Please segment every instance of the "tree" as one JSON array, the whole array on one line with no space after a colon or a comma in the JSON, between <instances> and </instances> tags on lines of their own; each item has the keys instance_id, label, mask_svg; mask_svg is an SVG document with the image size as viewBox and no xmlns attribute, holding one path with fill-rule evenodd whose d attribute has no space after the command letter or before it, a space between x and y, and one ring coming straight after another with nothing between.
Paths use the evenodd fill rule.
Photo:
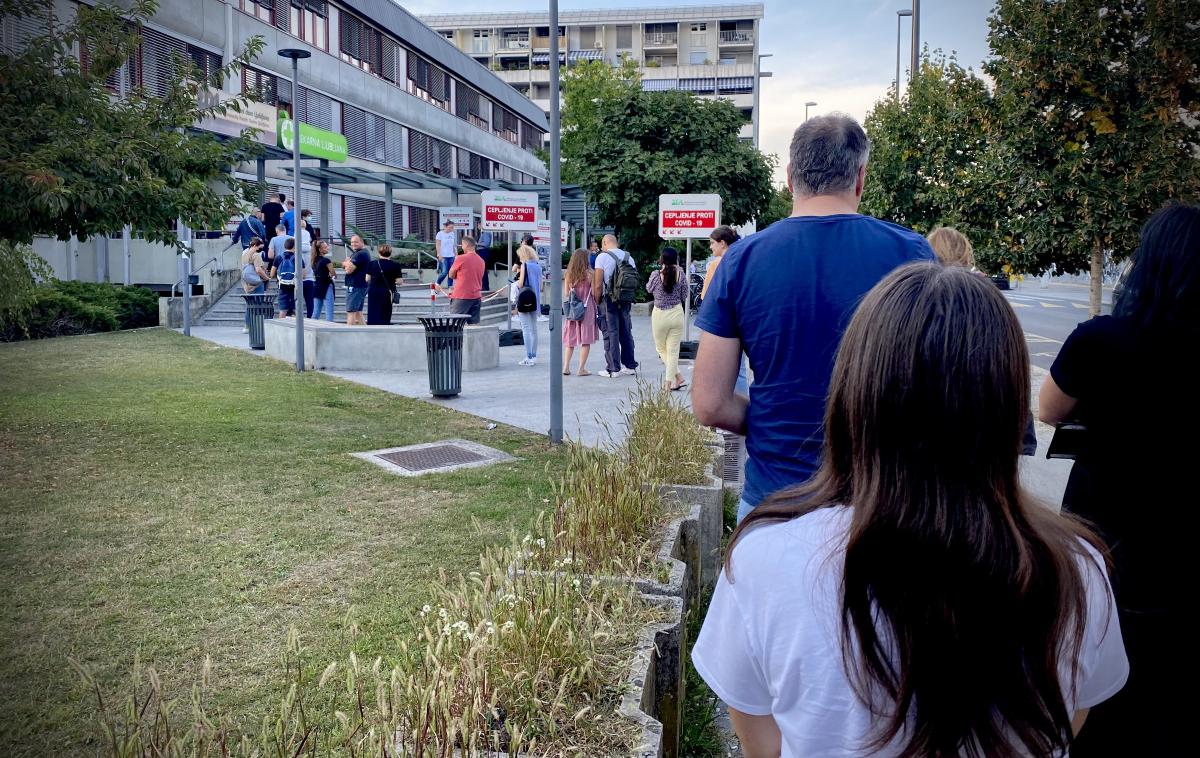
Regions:
<instances>
[{"instance_id":1,"label":"tree","mask_svg":"<svg viewBox=\"0 0 1200 758\"><path fill-rule=\"evenodd\" d=\"M565 68L562 80L563 106L561 117L562 140L560 146L562 166L562 179L564 183L578 183L578 172L582 167L580 151L587 145L599 138L606 127L599 113L603 105L639 91L641 77L635 61L626 55L621 61L621 65L615 69L604 61L583 61Z\"/></svg>"},{"instance_id":2,"label":"tree","mask_svg":"<svg viewBox=\"0 0 1200 758\"><path fill-rule=\"evenodd\" d=\"M571 156L570 178L584 187L598 211L600 224L614 226L633 253L645 256L658 249L657 228L658 195L666 193L716 193L722 196L722 222L738 225L764 213L770 200L772 161L737 136L744 120L736 107L727 102L704 100L681 91L643 92L625 82L620 71L606 75L596 69L597 89L614 94L587 99L586 111L570 115L575 129L563 134L564 154Z\"/></svg>"},{"instance_id":3,"label":"tree","mask_svg":"<svg viewBox=\"0 0 1200 758\"><path fill-rule=\"evenodd\" d=\"M757 229L761 231L776 221L790 216L793 208L793 196L786 184L772 191L766 210L756 219Z\"/></svg>"},{"instance_id":4,"label":"tree","mask_svg":"<svg viewBox=\"0 0 1200 758\"><path fill-rule=\"evenodd\" d=\"M239 57L207 79L187 60L178 60L176 80L161 98L137 88L121 99L107 86L121 65L137 53L140 25L157 11L157 0L135 0L127 11L106 0L94 6L77 3L75 16L63 24L54 20L48 0L0 0L0 13L6 16L35 16L47 20L48 33L29 40L21 52L0 54L0 109L6 120L0 139L0 238L26 244L39 234L64 239L119 233L126 224L136 227L143 237L153 242L176 243L176 219L199 229L222 227L244 201L245 187L231 175L230 167L256 154L255 144L248 135L227 140L193 129L201 118L243 108L247 100L241 96L212 107L201 107L197 99L205 86L219 87L224 78L235 74L263 48L261 38L250 39ZM72 50L84 50L82 64Z\"/></svg>"},{"instance_id":5,"label":"tree","mask_svg":"<svg viewBox=\"0 0 1200 758\"><path fill-rule=\"evenodd\" d=\"M1200 192L1200 43L1194 0L999 0L990 21L989 42L993 56L984 68L994 79L999 135L994 166L997 185L1011 188L1011 224L1023 254L1016 262L1017 270L1040 272L1054 262L1060 271L1091 270L1091 313L1099 313L1102 266L1107 253L1118 259L1135 250L1139 228L1151 213L1170 199L1195 199Z\"/></svg>"},{"instance_id":6,"label":"tree","mask_svg":"<svg viewBox=\"0 0 1200 758\"><path fill-rule=\"evenodd\" d=\"M902 100L893 95L875 105L863 124L873 144L862 203L863 212L926 233L939 226L954 226L972 240L980 267L995 272L1013 260L1012 235L1006 224L1007 192L992 185L996 120L995 108L985 83L952 57L925 55Z\"/></svg>"}]
</instances>

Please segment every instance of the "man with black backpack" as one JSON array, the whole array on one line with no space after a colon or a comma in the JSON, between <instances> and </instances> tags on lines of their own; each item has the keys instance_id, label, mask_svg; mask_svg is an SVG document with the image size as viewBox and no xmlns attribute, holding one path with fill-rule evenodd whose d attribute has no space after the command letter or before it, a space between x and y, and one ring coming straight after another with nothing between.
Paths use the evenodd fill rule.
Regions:
<instances>
[{"instance_id":1,"label":"man with black backpack","mask_svg":"<svg viewBox=\"0 0 1200 758\"><path fill-rule=\"evenodd\" d=\"M593 292L602 294L600 299L604 306L598 309L598 319L604 336L606 364L606 370L599 372L601 376L610 378L625 374L635 374L638 364L634 356L634 344L631 326L631 307L641 286L632 255L617 246L617 240L614 235L608 234L603 237L600 254L596 257L593 287Z\"/></svg>"}]
</instances>

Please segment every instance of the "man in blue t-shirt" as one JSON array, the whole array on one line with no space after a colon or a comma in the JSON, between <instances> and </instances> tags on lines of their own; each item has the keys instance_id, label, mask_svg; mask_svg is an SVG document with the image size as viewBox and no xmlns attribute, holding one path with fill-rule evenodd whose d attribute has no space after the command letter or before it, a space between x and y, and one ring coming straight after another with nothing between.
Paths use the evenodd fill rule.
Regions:
<instances>
[{"instance_id":1,"label":"man in blue t-shirt","mask_svg":"<svg viewBox=\"0 0 1200 758\"><path fill-rule=\"evenodd\" d=\"M368 290L367 269L371 260L370 253L361 237L356 234L350 237L351 254L348 254L342 264L345 274L346 296L347 325L365 325L363 310Z\"/></svg>"},{"instance_id":2,"label":"man in blue t-shirt","mask_svg":"<svg viewBox=\"0 0 1200 758\"><path fill-rule=\"evenodd\" d=\"M281 218L281 222L285 227L287 236L295 236L295 223L296 211L294 201L287 201L287 210Z\"/></svg>"},{"instance_id":3,"label":"man in blue t-shirt","mask_svg":"<svg viewBox=\"0 0 1200 758\"><path fill-rule=\"evenodd\" d=\"M859 124L846 115L833 114L809 119L796 130L791 143L787 182L794 199L792 215L730 247L714 277L695 323L703 331L694 371L693 408L699 422L745 435L748 455L738 521L769 495L807 480L818 467L823 444L823 414L834 358L843 332L864 294L893 269L908 262L935 259L926 239L906 228L858 214L865 178L870 142ZM742 352L747 353L754 380L748 399L734 391Z\"/></svg>"}]
</instances>

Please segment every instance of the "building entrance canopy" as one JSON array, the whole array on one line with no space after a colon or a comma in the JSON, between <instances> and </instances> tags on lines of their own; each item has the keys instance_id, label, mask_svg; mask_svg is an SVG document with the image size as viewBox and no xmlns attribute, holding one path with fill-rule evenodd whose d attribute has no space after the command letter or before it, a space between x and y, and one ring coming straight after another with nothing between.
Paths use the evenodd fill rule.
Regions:
<instances>
[{"instance_id":1,"label":"building entrance canopy","mask_svg":"<svg viewBox=\"0 0 1200 758\"><path fill-rule=\"evenodd\" d=\"M550 184L526 184L494 179L453 178L406 170L376 170L351 166L301 167L301 178L304 183L336 186L381 185L390 190L449 190L459 195L496 191L529 192L537 193L540 207L549 208L551 191ZM561 194L562 219L578 227L593 226L595 210L590 208L585 209L586 197L579 185L562 185ZM291 176L293 171L289 168L286 173Z\"/></svg>"}]
</instances>

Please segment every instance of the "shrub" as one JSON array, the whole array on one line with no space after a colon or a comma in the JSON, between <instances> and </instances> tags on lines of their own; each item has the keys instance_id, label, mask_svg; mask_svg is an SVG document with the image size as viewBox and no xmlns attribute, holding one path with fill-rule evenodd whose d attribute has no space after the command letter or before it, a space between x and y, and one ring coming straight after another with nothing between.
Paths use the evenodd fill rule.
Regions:
<instances>
[{"instance_id":1,"label":"shrub","mask_svg":"<svg viewBox=\"0 0 1200 758\"><path fill-rule=\"evenodd\" d=\"M83 302L77 298L51 287L39 287L35 293L31 309L23 328L11 324L1 336L7 341L26 339L36 339L117 330L119 326L116 316L108 308Z\"/></svg>"},{"instance_id":2,"label":"shrub","mask_svg":"<svg viewBox=\"0 0 1200 758\"><path fill-rule=\"evenodd\" d=\"M158 296L152 291L142 287L128 287L104 283L54 280L53 287L86 303L106 308L116 317L120 329L139 328L158 325Z\"/></svg>"},{"instance_id":3,"label":"shrub","mask_svg":"<svg viewBox=\"0 0 1200 758\"><path fill-rule=\"evenodd\" d=\"M632 400L633 409L624 415L628 432L627 444L630 459L639 463L648 481L677 484L703 484L705 467L713 461L713 453L706 445L710 434L697 423L689 408L675 401L669 391L640 383Z\"/></svg>"},{"instance_id":4,"label":"shrub","mask_svg":"<svg viewBox=\"0 0 1200 758\"><path fill-rule=\"evenodd\" d=\"M20 339L23 334L41 282L49 279L53 273L46 261L34 254L29 246L16 244L5 240L0 240L0 334L5 340ZM12 338L9 334L18 335Z\"/></svg>"}]
</instances>

